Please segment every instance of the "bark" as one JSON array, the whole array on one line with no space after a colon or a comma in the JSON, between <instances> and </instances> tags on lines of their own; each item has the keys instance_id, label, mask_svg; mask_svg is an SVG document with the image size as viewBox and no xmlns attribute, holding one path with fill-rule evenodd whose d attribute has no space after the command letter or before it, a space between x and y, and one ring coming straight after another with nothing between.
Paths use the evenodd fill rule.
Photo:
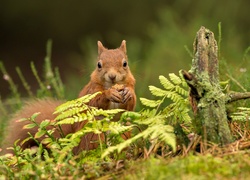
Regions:
<instances>
[{"instance_id":1,"label":"bark","mask_svg":"<svg viewBox=\"0 0 250 180\"><path fill-rule=\"evenodd\" d=\"M244 93L238 92L232 92L228 94L228 101L227 102L229 103L240 100L245 99L246 99L250 98L250 92L242 92Z\"/></svg>"},{"instance_id":2,"label":"bark","mask_svg":"<svg viewBox=\"0 0 250 180\"><path fill-rule=\"evenodd\" d=\"M201 27L197 34L193 45L194 49L194 58L192 62L192 66L189 72L185 71L182 71L184 77L190 88L190 100L193 110L195 118L194 117L193 123L196 129L196 133L202 136L204 140L223 145L232 142L233 139L230 130L227 119L226 110L226 103L231 101L229 97L223 93L219 83L219 68L217 54L217 43L212 32L204 27Z\"/></svg>"}]
</instances>

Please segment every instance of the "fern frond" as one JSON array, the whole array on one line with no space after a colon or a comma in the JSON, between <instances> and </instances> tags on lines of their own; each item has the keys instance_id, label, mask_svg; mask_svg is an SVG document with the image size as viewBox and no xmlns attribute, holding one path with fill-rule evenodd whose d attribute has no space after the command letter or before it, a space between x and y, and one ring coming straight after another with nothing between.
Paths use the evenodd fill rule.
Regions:
<instances>
[{"instance_id":1,"label":"fern frond","mask_svg":"<svg viewBox=\"0 0 250 180\"><path fill-rule=\"evenodd\" d=\"M120 133L125 132L131 130L133 126L132 125L130 126L125 126L118 122L110 122L108 125L107 131L108 130L110 130L111 133L118 134L122 134Z\"/></svg>"},{"instance_id":2,"label":"fern frond","mask_svg":"<svg viewBox=\"0 0 250 180\"><path fill-rule=\"evenodd\" d=\"M57 124L72 124L76 122L81 122L87 120L91 120L95 119L95 116L103 115L104 116L111 116L111 115L116 113L117 112L121 112L121 110L113 110L109 112L107 111L100 110L94 107L89 107L87 104L89 101L97 95L101 93L100 92L96 92L98 93L90 94L86 95L80 98L74 100L68 101L63 104L62 104L56 108L56 112L55 110L54 114L58 114L56 118L55 119L57 122Z\"/></svg>"},{"instance_id":3,"label":"fern frond","mask_svg":"<svg viewBox=\"0 0 250 180\"><path fill-rule=\"evenodd\" d=\"M144 131L140 133L129 139L128 139L125 141L117 145L108 147L103 153L102 152L101 158L104 158L110 154L115 152L117 151L119 153L125 148L132 144L132 143L146 135L148 132L146 131Z\"/></svg>"},{"instance_id":4,"label":"fern frond","mask_svg":"<svg viewBox=\"0 0 250 180\"><path fill-rule=\"evenodd\" d=\"M85 113L83 113L80 115L81 114L70 117L66 117L56 123L56 124L60 125L58 124L73 124L77 122L81 122L86 120L90 120L89 119Z\"/></svg>"},{"instance_id":5,"label":"fern frond","mask_svg":"<svg viewBox=\"0 0 250 180\"><path fill-rule=\"evenodd\" d=\"M246 119L245 116L233 115L229 116L234 120L232 121L244 121Z\"/></svg>"},{"instance_id":6,"label":"fern frond","mask_svg":"<svg viewBox=\"0 0 250 180\"><path fill-rule=\"evenodd\" d=\"M162 97L162 99L160 100L149 100L141 97L141 101L143 105L154 108L155 107L159 107L159 105L163 103L165 99L171 99L173 102L164 109L163 112L165 119L161 121L164 121L172 117L172 120L176 121L177 120L182 122L186 122L190 123L191 122L191 118L189 115L190 107L188 107L189 105L188 101L189 102L187 98L189 93L187 84L186 83L181 73L181 71L179 71L180 76L175 75L174 73L170 73L169 76L171 80L171 81L167 79L167 78L163 76L159 76L160 82L164 87L166 89L164 90L154 86L149 86L149 89L151 93L155 96ZM150 119L147 119L146 123ZM156 114L155 112L154 117ZM157 112L158 108L156 111Z\"/></svg>"},{"instance_id":7,"label":"fern frond","mask_svg":"<svg viewBox=\"0 0 250 180\"><path fill-rule=\"evenodd\" d=\"M164 142L172 147L175 152L176 146L176 142L175 138L174 129L172 126L168 125L163 125L165 126L159 125L155 125L152 129L152 134L150 136L151 140L152 139L158 138L157 139Z\"/></svg>"},{"instance_id":8,"label":"fern frond","mask_svg":"<svg viewBox=\"0 0 250 180\"><path fill-rule=\"evenodd\" d=\"M168 125L166 126L159 125L155 125L147 128L147 129L131 138L115 146L112 146L106 149L102 155L102 159L112 153L116 152L116 150L119 154L123 149L127 147L134 142L140 139L140 138L147 139L153 139L157 138L157 140L162 141L171 146L174 151L176 150L176 146L175 135L173 129L173 127Z\"/></svg>"},{"instance_id":9,"label":"fern frond","mask_svg":"<svg viewBox=\"0 0 250 180\"><path fill-rule=\"evenodd\" d=\"M189 87L186 81L183 76L182 70L179 71L179 76L181 79L182 83L181 84L184 88L188 88Z\"/></svg>"},{"instance_id":10,"label":"fern frond","mask_svg":"<svg viewBox=\"0 0 250 180\"><path fill-rule=\"evenodd\" d=\"M126 111L123 113L122 112L121 118L120 116L121 121L131 121L137 119L141 119L142 118L142 114L138 112Z\"/></svg>"},{"instance_id":11,"label":"fern frond","mask_svg":"<svg viewBox=\"0 0 250 180\"><path fill-rule=\"evenodd\" d=\"M241 111L248 112L250 113L250 108L246 107L238 107L237 109Z\"/></svg>"},{"instance_id":12,"label":"fern frond","mask_svg":"<svg viewBox=\"0 0 250 180\"><path fill-rule=\"evenodd\" d=\"M174 85L165 77L161 75L159 77L160 82L163 86L165 89L170 90L168 89L173 89L174 87Z\"/></svg>"},{"instance_id":13,"label":"fern frond","mask_svg":"<svg viewBox=\"0 0 250 180\"><path fill-rule=\"evenodd\" d=\"M249 121L250 119L250 108L246 107L239 107L237 108L238 112L233 113L231 116L232 120L235 121L244 121L242 122Z\"/></svg>"},{"instance_id":14,"label":"fern frond","mask_svg":"<svg viewBox=\"0 0 250 180\"><path fill-rule=\"evenodd\" d=\"M106 110L94 108L91 108L91 111L94 116L98 116L102 115L107 117L108 116L112 116L118 113L125 111L124 109L112 109Z\"/></svg>"},{"instance_id":15,"label":"fern frond","mask_svg":"<svg viewBox=\"0 0 250 180\"><path fill-rule=\"evenodd\" d=\"M165 90L163 90L154 86L149 86L149 89L152 95L160 97L164 97L166 95L167 91Z\"/></svg>"},{"instance_id":16,"label":"fern frond","mask_svg":"<svg viewBox=\"0 0 250 180\"><path fill-rule=\"evenodd\" d=\"M166 95L166 97L171 99L171 100L175 102L182 101L183 101L183 97L180 95L178 93L169 91Z\"/></svg>"},{"instance_id":17,"label":"fern frond","mask_svg":"<svg viewBox=\"0 0 250 180\"><path fill-rule=\"evenodd\" d=\"M160 100L149 100L145 98L140 98L141 103L146 106L154 108L155 107L159 106L160 105L162 101Z\"/></svg>"},{"instance_id":18,"label":"fern frond","mask_svg":"<svg viewBox=\"0 0 250 180\"><path fill-rule=\"evenodd\" d=\"M84 107L75 107L70 109L66 109L66 110L62 112L58 115L56 115L58 116L54 119L58 121L59 120L65 119L65 118L74 116L78 115L80 116L85 114L83 112L89 108L86 106L82 106Z\"/></svg>"},{"instance_id":19,"label":"fern frond","mask_svg":"<svg viewBox=\"0 0 250 180\"><path fill-rule=\"evenodd\" d=\"M176 85L180 85L182 82L181 78L174 74L175 73L170 73L169 76L172 82Z\"/></svg>"},{"instance_id":20,"label":"fern frond","mask_svg":"<svg viewBox=\"0 0 250 180\"><path fill-rule=\"evenodd\" d=\"M135 120L134 122L139 124L141 125L145 125L152 126L156 124L159 124L164 125L165 121L165 116L162 114L163 115L159 114L161 115L157 115L146 118L142 120Z\"/></svg>"},{"instance_id":21,"label":"fern frond","mask_svg":"<svg viewBox=\"0 0 250 180\"><path fill-rule=\"evenodd\" d=\"M176 86L175 89L175 91L181 95L182 95L187 97L189 93L188 90L185 89L179 86Z\"/></svg>"},{"instance_id":22,"label":"fern frond","mask_svg":"<svg viewBox=\"0 0 250 180\"><path fill-rule=\"evenodd\" d=\"M184 122L191 123L192 120L189 114L189 111L186 107L186 109L175 111L174 114L178 114L178 117L175 118L177 118L181 121L179 122Z\"/></svg>"},{"instance_id":23,"label":"fern frond","mask_svg":"<svg viewBox=\"0 0 250 180\"><path fill-rule=\"evenodd\" d=\"M88 102L102 92L97 92L93 94L88 94L84 96L74 100L68 101L64 103L57 107L55 112L53 113L56 114L63 112L68 109L70 109L76 107L86 107Z\"/></svg>"}]
</instances>

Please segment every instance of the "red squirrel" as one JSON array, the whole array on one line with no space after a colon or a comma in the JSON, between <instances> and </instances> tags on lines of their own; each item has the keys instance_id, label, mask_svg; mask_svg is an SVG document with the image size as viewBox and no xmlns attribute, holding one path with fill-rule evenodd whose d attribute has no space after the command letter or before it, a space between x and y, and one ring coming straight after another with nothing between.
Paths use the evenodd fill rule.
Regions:
<instances>
[{"instance_id":1,"label":"red squirrel","mask_svg":"<svg viewBox=\"0 0 250 180\"><path fill-rule=\"evenodd\" d=\"M135 79L129 68L126 47L126 42L124 39L118 49L106 49L99 40L98 43L98 59L95 70L92 72L90 82L79 92L79 98L87 94L92 94L99 91L102 92L89 102L88 105L106 110L108 109L121 108L130 111L134 110L136 103L136 97L134 89L135 87ZM22 118L30 118L36 111L41 113L34 119L39 123L45 119L54 120L56 116L53 113L56 107L63 103L63 101L48 99L45 100L37 100L26 104L21 111L20 111L9 121L9 125L7 128L7 133L6 137L3 141L3 152L8 153L13 153L12 150L6 150L6 147L14 146L12 145L18 138L20 142L29 136L28 132L33 135L37 132L37 128L27 129L21 128L29 122L18 122L15 121ZM92 132L82 137L79 145L73 149L73 153L77 154L83 150L90 150L98 147L98 143L94 142L98 140L98 136ZM84 121L79 123L75 123L71 125L62 125L62 130L65 135L75 132L83 128L87 121ZM38 145L32 139L22 144L18 143L23 149ZM60 138L60 133L56 130L53 134L55 138ZM101 137L103 140L104 136L102 133ZM128 132L126 136L130 136ZM37 140L42 141L42 138ZM117 121L118 117L115 117Z\"/></svg>"}]
</instances>

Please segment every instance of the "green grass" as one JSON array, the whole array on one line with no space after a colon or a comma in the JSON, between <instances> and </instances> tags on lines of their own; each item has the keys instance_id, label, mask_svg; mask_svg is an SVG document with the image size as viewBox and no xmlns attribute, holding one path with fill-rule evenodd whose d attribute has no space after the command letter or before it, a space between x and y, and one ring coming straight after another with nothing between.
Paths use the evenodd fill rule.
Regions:
<instances>
[{"instance_id":1,"label":"green grass","mask_svg":"<svg viewBox=\"0 0 250 180\"><path fill-rule=\"evenodd\" d=\"M210 154L202 155L193 155L191 154L184 157L166 158L167 159L159 158L150 158L146 160L142 160L130 163L130 168L123 173L123 179L160 179L185 179L189 180L224 179L247 179L250 174L250 158L249 160L250 153L248 150L243 152L238 152L234 154L221 156L214 156Z\"/></svg>"}]
</instances>

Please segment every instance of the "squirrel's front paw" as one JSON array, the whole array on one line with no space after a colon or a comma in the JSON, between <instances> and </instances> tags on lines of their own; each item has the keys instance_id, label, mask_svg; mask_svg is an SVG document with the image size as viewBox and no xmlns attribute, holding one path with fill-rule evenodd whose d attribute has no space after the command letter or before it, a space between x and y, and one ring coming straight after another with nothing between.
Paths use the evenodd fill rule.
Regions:
<instances>
[{"instance_id":1,"label":"squirrel's front paw","mask_svg":"<svg viewBox=\"0 0 250 180\"><path fill-rule=\"evenodd\" d=\"M121 92L123 92L121 94L123 98L122 101L123 105L125 103L128 103L126 102L132 98L132 94L129 89L130 88L125 87Z\"/></svg>"},{"instance_id":2,"label":"squirrel's front paw","mask_svg":"<svg viewBox=\"0 0 250 180\"><path fill-rule=\"evenodd\" d=\"M114 88L110 88L107 93L107 98L111 101L117 103L122 103L123 102L123 98L120 92L118 91L116 91L118 90Z\"/></svg>"},{"instance_id":3,"label":"squirrel's front paw","mask_svg":"<svg viewBox=\"0 0 250 180\"><path fill-rule=\"evenodd\" d=\"M132 98L132 93L131 93L129 88L124 86L125 85L116 85L112 87L114 88L119 92L122 97L122 99L121 103L125 104L125 102L126 104L128 100Z\"/></svg>"},{"instance_id":4,"label":"squirrel's front paw","mask_svg":"<svg viewBox=\"0 0 250 180\"><path fill-rule=\"evenodd\" d=\"M127 103L128 100L132 98L132 94L129 89L130 88L128 88L123 85L119 85L117 84L113 86L109 89L110 93L110 100L113 102L119 103L123 103L123 104Z\"/></svg>"}]
</instances>

